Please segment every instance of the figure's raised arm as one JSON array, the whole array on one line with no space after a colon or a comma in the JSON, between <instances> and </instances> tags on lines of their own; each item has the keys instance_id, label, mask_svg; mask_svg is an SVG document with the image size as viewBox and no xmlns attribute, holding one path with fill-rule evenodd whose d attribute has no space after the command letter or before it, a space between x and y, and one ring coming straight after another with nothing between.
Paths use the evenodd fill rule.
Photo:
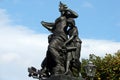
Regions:
<instances>
[{"instance_id":1,"label":"figure's raised arm","mask_svg":"<svg viewBox=\"0 0 120 80\"><path fill-rule=\"evenodd\" d=\"M41 21L42 26L43 26L47 29L52 32L53 28L55 25L55 23L53 23Z\"/></svg>"},{"instance_id":2,"label":"figure's raised arm","mask_svg":"<svg viewBox=\"0 0 120 80\"><path fill-rule=\"evenodd\" d=\"M66 10L68 15L72 18L77 18L78 16L78 14L74 11L70 9L68 9Z\"/></svg>"}]
</instances>

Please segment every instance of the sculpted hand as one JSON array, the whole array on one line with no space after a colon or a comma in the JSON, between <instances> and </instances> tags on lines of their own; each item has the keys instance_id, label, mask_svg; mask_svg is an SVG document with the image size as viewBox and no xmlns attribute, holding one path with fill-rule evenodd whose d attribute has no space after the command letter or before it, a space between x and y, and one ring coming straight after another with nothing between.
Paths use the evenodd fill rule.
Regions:
<instances>
[{"instance_id":1,"label":"sculpted hand","mask_svg":"<svg viewBox=\"0 0 120 80\"><path fill-rule=\"evenodd\" d=\"M64 43L62 47L62 48L66 48L66 43Z\"/></svg>"}]
</instances>

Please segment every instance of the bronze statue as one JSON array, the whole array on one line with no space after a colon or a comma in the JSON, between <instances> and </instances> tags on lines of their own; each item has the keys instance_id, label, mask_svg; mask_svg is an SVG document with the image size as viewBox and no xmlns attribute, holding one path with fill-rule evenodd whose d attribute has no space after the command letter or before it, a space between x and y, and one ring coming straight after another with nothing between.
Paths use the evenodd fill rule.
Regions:
<instances>
[{"instance_id":1,"label":"bronze statue","mask_svg":"<svg viewBox=\"0 0 120 80\"><path fill-rule=\"evenodd\" d=\"M81 47L81 41L78 36L78 31L76 25L75 27L75 23L74 19L78 17L77 13L68 8L66 5L60 2L59 9L61 15L53 23L47 22L42 21L41 24L52 33L48 36L48 43L49 41L48 49L46 53L46 56L41 65L42 69L41 70L37 70L33 67L29 68L28 70L30 74L28 75L33 76L35 76L39 78L44 78L42 77L50 78L48 77L62 74L64 75L68 75L76 77L78 77L80 72L80 60L79 62ZM76 70L77 72L73 71ZM76 74L78 75L75 75Z\"/></svg>"}]
</instances>

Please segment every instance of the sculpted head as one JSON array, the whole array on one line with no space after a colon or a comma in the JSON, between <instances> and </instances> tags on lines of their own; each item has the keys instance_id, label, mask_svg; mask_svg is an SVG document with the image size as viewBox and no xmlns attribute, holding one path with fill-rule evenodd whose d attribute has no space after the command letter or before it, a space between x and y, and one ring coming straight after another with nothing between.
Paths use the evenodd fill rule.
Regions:
<instances>
[{"instance_id":1,"label":"sculpted head","mask_svg":"<svg viewBox=\"0 0 120 80\"><path fill-rule=\"evenodd\" d=\"M61 1L59 5L59 10L60 12L64 11L68 8L66 4L63 4Z\"/></svg>"}]
</instances>

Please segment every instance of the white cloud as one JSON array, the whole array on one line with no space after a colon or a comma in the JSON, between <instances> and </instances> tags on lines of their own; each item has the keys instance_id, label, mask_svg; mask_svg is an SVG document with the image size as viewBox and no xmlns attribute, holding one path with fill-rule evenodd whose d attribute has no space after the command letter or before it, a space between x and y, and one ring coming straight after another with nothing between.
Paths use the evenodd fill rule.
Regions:
<instances>
[{"instance_id":1,"label":"white cloud","mask_svg":"<svg viewBox=\"0 0 120 80\"><path fill-rule=\"evenodd\" d=\"M0 69L1 69L0 74L0 78L3 80L10 80L8 79L15 80L24 80L26 79L28 74L27 71L27 67L28 67L33 65L40 68L40 65L45 56L48 43L47 42L47 38L48 34L34 34L36 33L32 30L31 30L24 26L20 25L12 25L13 21L9 18L9 16L6 11L7 10L1 9L0 10L0 66L1 64Z\"/></svg>"},{"instance_id":2,"label":"white cloud","mask_svg":"<svg viewBox=\"0 0 120 80\"><path fill-rule=\"evenodd\" d=\"M119 50L120 50L120 42L116 42L107 40L101 40L87 39L83 39L83 41L82 45L83 43L82 48L81 57L84 58L88 58L89 56L89 54L94 54L98 56L102 56L101 57L105 56L106 52L108 54L110 54L108 53L113 54Z\"/></svg>"},{"instance_id":3,"label":"white cloud","mask_svg":"<svg viewBox=\"0 0 120 80\"><path fill-rule=\"evenodd\" d=\"M86 2L83 3L82 7L89 8L93 8L94 7L91 3L86 1Z\"/></svg>"},{"instance_id":4,"label":"white cloud","mask_svg":"<svg viewBox=\"0 0 120 80\"><path fill-rule=\"evenodd\" d=\"M18 54L14 53L8 53L6 54L1 54L0 61L4 63L9 63L19 59L20 56Z\"/></svg>"},{"instance_id":5,"label":"white cloud","mask_svg":"<svg viewBox=\"0 0 120 80\"><path fill-rule=\"evenodd\" d=\"M0 28L2 25L6 25L6 23L10 23L12 20L9 19L9 15L8 15L6 10L4 9L0 9Z\"/></svg>"},{"instance_id":6,"label":"white cloud","mask_svg":"<svg viewBox=\"0 0 120 80\"><path fill-rule=\"evenodd\" d=\"M22 25L12 25L12 21L13 22L9 17L9 16L6 11L7 10L1 9L0 10L0 66L1 64L0 69L1 69L0 74L0 79L5 80L24 80L28 79L30 80L32 78L28 78L27 67L32 66L36 66L34 67L40 68L41 61L43 60L46 54L47 47L48 43L47 42L47 38L48 34L37 34L32 30ZM82 39L83 43L82 44L81 57L84 58L88 58L88 55L92 53L93 54L101 56L103 56L107 53L113 53L120 49L120 42L116 42L107 40L102 40L86 39Z\"/></svg>"},{"instance_id":7,"label":"white cloud","mask_svg":"<svg viewBox=\"0 0 120 80\"><path fill-rule=\"evenodd\" d=\"M0 45L1 43L0 47L1 51L0 49L0 54L4 54L4 57L5 55L7 56L8 54L12 56L13 53L19 54L19 56L23 57L24 55L29 56L27 57L34 56L36 54L42 54L44 53L40 51L42 50L42 51L47 47L47 34L35 34L34 31L31 30L24 26L20 25L12 25L10 24L11 20L12 19L9 19L8 15L7 15L5 10L0 9L0 22L1 20L0 29ZM10 57L12 58L16 57L13 55L15 57ZM5 60L5 57L4 58L3 60ZM42 48L44 49L39 49ZM44 45L45 43L46 45ZM23 60L22 58L21 60Z\"/></svg>"}]
</instances>

